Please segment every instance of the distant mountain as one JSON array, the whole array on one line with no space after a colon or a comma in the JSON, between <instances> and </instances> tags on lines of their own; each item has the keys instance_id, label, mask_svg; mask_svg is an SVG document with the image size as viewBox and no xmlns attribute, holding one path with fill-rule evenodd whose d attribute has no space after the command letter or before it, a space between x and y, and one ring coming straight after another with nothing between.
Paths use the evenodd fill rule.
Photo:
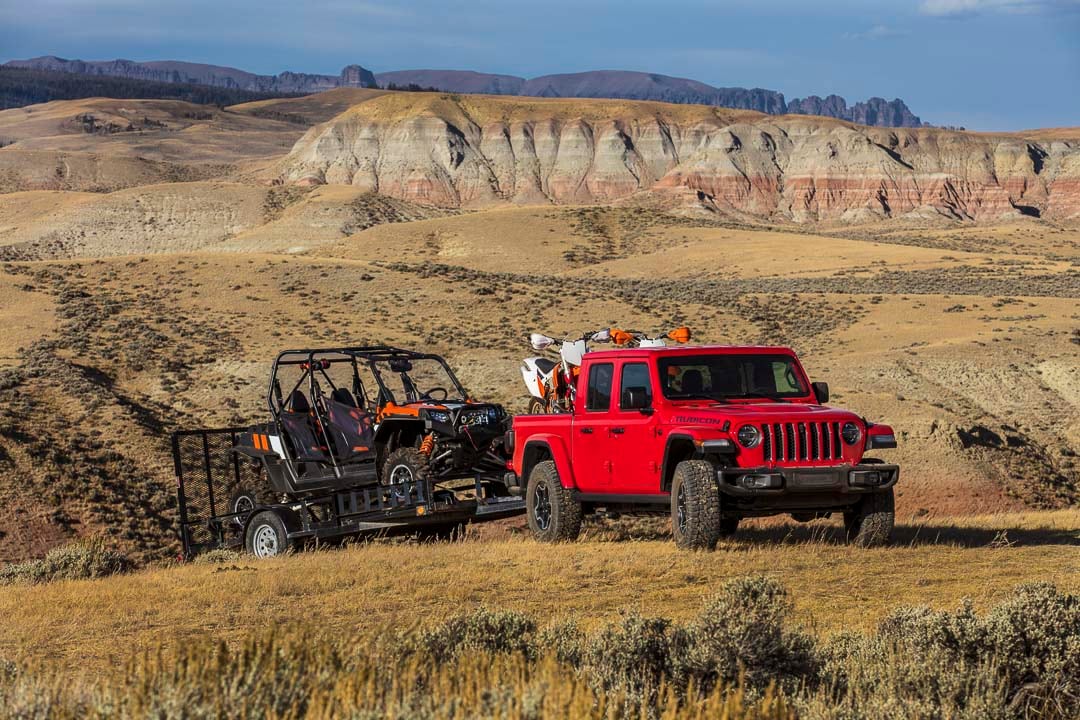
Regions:
<instances>
[{"instance_id":1,"label":"distant mountain","mask_svg":"<svg viewBox=\"0 0 1080 720\"><path fill-rule=\"evenodd\" d=\"M845 99L833 94L823 99L817 96L785 102L783 93L759 88L714 87L699 81L651 73L606 70L567 74L547 75L529 79L514 76L450 70L405 70L376 74L375 78L383 88L391 84L401 87L412 85L451 92L573 98L613 98L710 105L752 110L772 114L812 114L833 117L872 126L901 127L919 127L924 125L921 119L912 113L902 100L887 101L881 98L874 98L848 106Z\"/></svg>"},{"instance_id":2,"label":"distant mountain","mask_svg":"<svg viewBox=\"0 0 1080 720\"><path fill-rule=\"evenodd\" d=\"M158 82L195 84L265 93L286 94L308 94L340 87L376 87L376 79L370 71L358 65L347 65L338 76L290 72L286 71L277 75L259 75L234 68L177 61L138 62L122 59L107 61L70 60L53 56L45 56L26 60L14 60L4 64L10 67L98 76L120 77Z\"/></svg>"},{"instance_id":3,"label":"distant mountain","mask_svg":"<svg viewBox=\"0 0 1080 720\"><path fill-rule=\"evenodd\" d=\"M53 56L45 56L26 60L12 60L4 66L85 75L120 77L160 82L197 84L262 93L293 94L314 93L338 87L395 87L405 89L433 89L458 93L574 98L611 98L709 105L751 110L772 114L812 114L838 118L866 125L892 127L918 127L925 124L899 99L889 101L877 97L849 106L844 98L834 95L823 98L811 96L786 102L783 93L762 88L715 87L695 80L641 72L607 70L541 76L532 78L454 70L406 70L374 74L359 65L348 65L338 76L288 72L272 75L258 75L234 68L175 61L134 62L129 60L95 61L70 60Z\"/></svg>"}]
</instances>

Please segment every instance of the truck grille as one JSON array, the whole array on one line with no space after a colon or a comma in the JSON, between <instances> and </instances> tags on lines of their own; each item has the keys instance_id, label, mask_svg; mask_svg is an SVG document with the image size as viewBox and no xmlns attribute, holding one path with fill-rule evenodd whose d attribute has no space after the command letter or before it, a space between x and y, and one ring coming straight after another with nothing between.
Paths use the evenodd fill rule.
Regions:
<instances>
[{"instance_id":1,"label":"truck grille","mask_svg":"<svg viewBox=\"0 0 1080 720\"><path fill-rule=\"evenodd\" d=\"M841 422L800 422L798 423L778 423L761 425L764 460L769 461L803 461L842 460L843 447L840 432Z\"/></svg>"}]
</instances>

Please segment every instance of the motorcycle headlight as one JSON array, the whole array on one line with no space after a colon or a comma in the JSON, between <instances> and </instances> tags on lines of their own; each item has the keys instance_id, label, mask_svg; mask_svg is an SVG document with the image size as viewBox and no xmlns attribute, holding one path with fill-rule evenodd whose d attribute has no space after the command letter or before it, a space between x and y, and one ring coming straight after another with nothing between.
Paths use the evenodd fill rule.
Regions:
<instances>
[{"instance_id":1,"label":"motorcycle headlight","mask_svg":"<svg viewBox=\"0 0 1080 720\"><path fill-rule=\"evenodd\" d=\"M437 410L428 410L427 412L428 418L434 422L443 423L450 423L450 415L448 412Z\"/></svg>"},{"instance_id":2,"label":"motorcycle headlight","mask_svg":"<svg viewBox=\"0 0 1080 720\"><path fill-rule=\"evenodd\" d=\"M841 431L841 435L844 442L849 445L855 445L859 440L861 436L861 432L858 426L852 422L846 422Z\"/></svg>"},{"instance_id":3,"label":"motorcycle headlight","mask_svg":"<svg viewBox=\"0 0 1080 720\"><path fill-rule=\"evenodd\" d=\"M737 434L737 438L740 444L747 448L753 448L761 441L761 433L755 426L747 424L740 427Z\"/></svg>"}]
</instances>

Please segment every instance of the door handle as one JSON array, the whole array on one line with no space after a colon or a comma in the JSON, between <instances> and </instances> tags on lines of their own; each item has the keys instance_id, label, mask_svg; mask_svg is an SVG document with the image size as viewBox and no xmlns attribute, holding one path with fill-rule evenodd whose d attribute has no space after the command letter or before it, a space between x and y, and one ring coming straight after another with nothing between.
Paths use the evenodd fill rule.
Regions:
<instances>
[{"instance_id":1,"label":"door handle","mask_svg":"<svg viewBox=\"0 0 1080 720\"><path fill-rule=\"evenodd\" d=\"M593 434L593 428L589 427L584 427L579 430L583 434Z\"/></svg>"},{"instance_id":2,"label":"door handle","mask_svg":"<svg viewBox=\"0 0 1080 720\"><path fill-rule=\"evenodd\" d=\"M620 427L615 427L610 430L611 434L615 435L619 435L624 434L625 430L624 428Z\"/></svg>"}]
</instances>

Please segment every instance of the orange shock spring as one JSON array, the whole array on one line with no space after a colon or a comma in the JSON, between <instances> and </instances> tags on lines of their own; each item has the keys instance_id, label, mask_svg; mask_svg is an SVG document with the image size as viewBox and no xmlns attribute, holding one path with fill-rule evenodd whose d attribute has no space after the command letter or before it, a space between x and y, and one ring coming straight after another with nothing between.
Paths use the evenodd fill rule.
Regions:
<instances>
[{"instance_id":1,"label":"orange shock spring","mask_svg":"<svg viewBox=\"0 0 1080 720\"><path fill-rule=\"evenodd\" d=\"M420 453L425 456L430 456L434 449L435 442L434 433L430 433L423 439L419 448Z\"/></svg>"}]
</instances>

